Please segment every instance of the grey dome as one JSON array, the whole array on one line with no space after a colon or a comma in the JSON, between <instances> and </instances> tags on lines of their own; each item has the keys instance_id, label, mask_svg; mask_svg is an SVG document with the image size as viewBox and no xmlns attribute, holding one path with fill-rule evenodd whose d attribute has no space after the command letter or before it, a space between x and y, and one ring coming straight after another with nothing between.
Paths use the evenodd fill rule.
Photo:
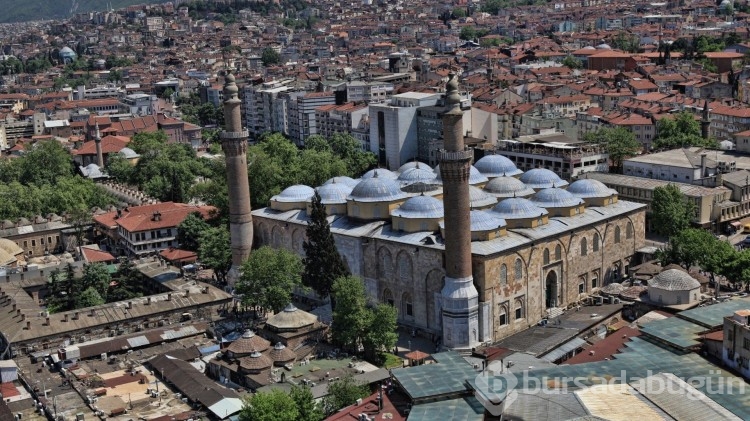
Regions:
<instances>
[{"instance_id":1,"label":"grey dome","mask_svg":"<svg viewBox=\"0 0 750 421\"><path fill-rule=\"evenodd\" d=\"M556 208L577 206L578 205L583 204L583 200L560 188L547 188L539 191L532 196L530 200L537 206L547 208Z\"/></svg>"},{"instance_id":2,"label":"grey dome","mask_svg":"<svg viewBox=\"0 0 750 421\"><path fill-rule=\"evenodd\" d=\"M603 198L618 194L615 190L609 188L600 181L591 179L580 179L570 184L570 185L566 190L573 195L580 198Z\"/></svg>"},{"instance_id":3,"label":"grey dome","mask_svg":"<svg viewBox=\"0 0 750 421\"><path fill-rule=\"evenodd\" d=\"M429 169L430 168L427 164L417 161L411 161L402 165L397 171L398 173L402 173L406 171L407 170L414 168L425 168Z\"/></svg>"},{"instance_id":4,"label":"grey dome","mask_svg":"<svg viewBox=\"0 0 750 421\"><path fill-rule=\"evenodd\" d=\"M648 282L648 287L669 291L687 291L700 288L700 284L696 279L692 278L689 274L678 269L667 269L657 275Z\"/></svg>"},{"instance_id":5,"label":"grey dome","mask_svg":"<svg viewBox=\"0 0 750 421\"><path fill-rule=\"evenodd\" d=\"M353 188L349 185L344 183L334 182L316 188L317 193L320 195L322 204L326 205L333 204L345 204L347 198L351 193Z\"/></svg>"},{"instance_id":6,"label":"grey dome","mask_svg":"<svg viewBox=\"0 0 750 421\"><path fill-rule=\"evenodd\" d=\"M522 174L524 171L519 170L511 160L504 156L500 155L487 155L477 161L474 165L478 171L487 177L493 177L512 176Z\"/></svg>"},{"instance_id":7,"label":"grey dome","mask_svg":"<svg viewBox=\"0 0 750 421\"><path fill-rule=\"evenodd\" d=\"M470 215L471 231L474 232L489 231L504 227L507 225L505 220L488 211L476 211L471 211Z\"/></svg>"},{"instance_id":8,"label":"grey dome","mask_svg":"<svg viewBox=\"0 0 750 421\"><path fill-rule=\"evenodd\" d=\"M361 176L362 180L375 177L376 173L379 178L386 178L394 180L398 178L398 175L386 169L379 168L370 170Z\"/></svg>"},{"instance_id":9,"label":"grey dome","mask_svg":"<svg viewBox=\"0 0 750 421\"><path fill-rule=\"evenodd\" d=\"M622 284L618 283L615 282L607 285L600 289L600 292L605 294L612 295L619 295L625 288Z\"/></svg>"},{"instance_id":10,"label":"grey dome","mask_svg":"<svg viewBox=\"0 0 750 421\"><path fill-rule=\"evenodd\" d=\"M520 197L527 197L534 194L534 190L531 188L526 186L523 182L516 178L508 176L502 176L491 179L484 187L484 189L487 193L499 198Z\"/></svg>"},{"instance_id":11,"label":"grey dome","mask_svg":"<svg viewBox=\"0 0 750 421\"><path fill-rule=\"evenodd\" d=\"M559 176L550 170L542 168L537 168L528 171L522 175L521 174L520 180L529 187L536 189L540 189L552 187L560 187L568 185L567 181L562 180Z\"/></svg>"},{"instance_id":12,"label":"grey dome","mask_svg":"<svg viewBox=\"0 0 750 421\"><path fill-rule=\"evenodd\" d=\"M475 166L471 166L470 169L469 184L473 185L478 184L485 183L489 180L486 176L479 172L479 170ZM433 170L436 175L436 180L442 184L442 180L439 165L437 165Z\"/></svg>"},{"instance_id":13,"label":"grey dome","mask_svg":"<svg viewBox=\"0 0 750 421\"><path fill-rule=\"evenodd\" d=\"M79 167L81 172L84 177L91 178L96 178L105 177L105 175L97 164L92 163L84 167Z\"/></svg>"},{"instance_id":14,"label":"grey dome","mask_svg":"<svg viewBox=\"0 0 750 421\"><path fill-rule=\"evenodd\" d=\"M314 189L308 186L304 185L293 185L285 189L279 194L272 197L270 201L285 202L287 203L292 202L306 202L314 195L315 191Z\"/></svg>"},{"instance_id":15,"label":"grey dome","mask_svg":"<svg viewBox=\"0 0 750 421\"><path fill-rule=\"evenodd\" d=\"M469 191L470 207L474 209L487 207L493 205L497 203L497 199L493 196L488 194L480 188L473 186L469 186Z\"/></svg>"},{"instance_id":16,"label":"grey dome","mask_svg":"<svg viewBox=\"0 0 750 421\"><path fill-rule=\"evenodd\" d=\"M381 178L379 170L373 177L364 179L357 184L353 189L348 199L363 202L373 202L392 201L405 198L406 194L402 192L398 184L395 180L388 178Z\"/></svg>"},{"instance_id":17,"label":"grey dome","mask_svg":"<svg viewBox=\"0 0 750 421\"><path fill-rule=\"evenodd\" d=\"M140 157L140 155L135 152L135 151L127 147L122 149L118 153L124 157L124 158L129 159Z\"/></svg>"},{"instance_id":18,"label":"grey dome","mask_svg":"<svg viewBox=\"0 0 750 421\"><path fill-rule=\"evenodd\" d=\"M444 209L442 201L430 196L419 195L408 199L400 206L392 211L391 215L404 218L444 218Z\"/></svg>"},{"instance_id":19,"label":"grey dome","mask_svg":"<svg viewBox=\"0 0 750 421\"><path fill-rule=\"evenodd\" d=\"M496 216L506 219L519 219L534 218L548 214L547 210L539 207L529 200L524 198L508 198L497 204L491 211Z\"/></svg>"},{"instance_id":20,"label":"grey dome","mask_svg":"<svg viewBox=\"0 0 750 421\"><path fill-rule=\"evenodd\" d=\"M410 168L408 168L399 174L398 179L403 185L407 185L416 183L435 184L439 183L436 179L436 175L429 166L417 166Z\"/></svg>"},{"instance_id":21,"label":"grey dome","mask_svg":"<svg viewBox=\"0 0 750 421\"><path fill-rule=\"evenodd\" d=\"M612 49L611 46L605 43L603 43L596 46L596 49L602 50L603 49L610 50Z\"/></svg>"},{"instance_id":22,"label":"grey dome","mask_svg":"<svg viewBox=\"0 0 750 421\"><path fill-rule=\"evenodd\" d=\"M358 184L359 180L352 179L351 177L345 176L336 176L338 177L333 177L322 184L325 185L336 183L343 184L347 185L352 188Z\"/></svg>"}]
</instances>

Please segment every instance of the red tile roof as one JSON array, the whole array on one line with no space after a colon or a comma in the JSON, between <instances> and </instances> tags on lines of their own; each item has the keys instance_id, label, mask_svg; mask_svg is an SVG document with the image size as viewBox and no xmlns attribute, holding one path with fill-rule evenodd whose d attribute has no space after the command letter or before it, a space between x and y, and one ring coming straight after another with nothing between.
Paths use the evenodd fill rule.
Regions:
<instances>
[{"instance_id":1,"label":"red tile roof","mask_svg":"<svg viewBox=\"0 0 750 421\"><path fill-rule=\"evenodd\" d=\"M640 331L630 327L623 327L590 347L585 349L580 353L565 361L565 363L570 365L601 361L612 358L623 346L627 346L627 342L633 337L640 336Z\"/></svg>"},{"instance_id":2,"label":"red tile roof","mask_svg":"<svg viewBox=\"0 0 750 421\"><path fill-rule=\"evenodd\" d=\"M106 262L112 262L117 259L109 253L105 251L98 250L86 247L80 247L85 261L89 263Z\"/></svg>"},{"instance_id":3,"label":"red tile roof","mask_svg":"<svg viewBox=\"0 0 750 421\"><path fill-rule=\"evenodd\" d=\"M197 254L192 251L174 248L170 248L161 251L160 254L163 258L171 262L175 262L194 261L197 259Z\"/></svg>"},{"instance_id":4,"label":"red tile roof","mask_svg":"<svg viewBox=\"0 0 750 421\"><path fill-rule=\"evenodd\" d=\"M181 223L190 213L199 212L205 217L209 217L211 213L215 208L211 206L197 206L181 203L166 202L156 204L146 205L127 208L127 211L122 211L121 216L117 218L117 211L94 216L94 220L99 224L105 226L110 229L120 226L130 232L135 232L168 228L175 227ZM160 218L155 220L154 215L155 211L160 213Z\"/></svg>"},{"instance_id":5,"label":"red tile roof","mask_svg":"<svg viewBox=\"0 0 750 421\"><path fill-rule=\"evenodd\" d=\"M114 136L106 136L101 139L102 154L117 153L127 146L128 142L122 140L122 138ZM96 142L92 140L84 143L80 148L74 151L74 155L96 155Z\"/></svg>"}]
</instances>

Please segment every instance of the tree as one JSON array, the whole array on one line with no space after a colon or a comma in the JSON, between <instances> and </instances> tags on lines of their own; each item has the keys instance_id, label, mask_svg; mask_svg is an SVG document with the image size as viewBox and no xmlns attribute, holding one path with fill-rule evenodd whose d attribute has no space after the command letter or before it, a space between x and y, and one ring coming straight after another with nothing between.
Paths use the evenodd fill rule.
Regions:
<instances>
[{"instance_id":1,"label":"tree","mask_svg":"<svg viewBox=\"0 0 750 421\"><path fill-rule=\"evenodd\" d=\"M111 276L106 265L102 263L93 263L84 265L81 279L79 281L81 290L93 289L98 294L103 301L106 301L106 297L111 281Z\"/></svg>"},{"instance_id":2,"label":"tree","mask_svg":"<svg viewBox=\"0 0 750 421\"><path fill-rule=\"evenodd\" d=\"M171 88L166 88L168 89L165 89L161 96L162 99L169 101L171 101L173 94L174 96L175 91Z\"/></svg>"},{"instance_id":3,"label":"tree","mask_svg":"<svg viewBox=\"0 0 750 421\"><path fill-rule=\"evenodd\" d=\"M614 168L620 169L624 160L637 154L641 149L641 144L635 139L635 135L629 130L623 127L618 127L612 128L604 127L594 132L586 133L584 137L586 141L598 144L603 145L608 154Z\"/></svg>"},{"instance_id":4,"label":"tree","mask_svg":"<svg viewBox=\"0 0 750 421\"><path fill-rule=\"evenodd\" d=\"M578 69L582 68L582 61L570 55L565 57L562 62L562 65L567 67L571 69Z\"/></svg>"},{"instance_id":5,"label":"tree","mask_svg":"<svg viewBox=\"0 0 750 421\"><path fill-rule=\"evenodd\" d=\"M508 6L508 2L505 0L487 0L481 7L480 11L493 15L497 15L500 10Z\"/></svg>"},{"instance_id":6,"label":"tree","mask_svg":"<svg viewBox=\"0 0 750 421\"><path fill-rule=\"evenodd\" d=\"M460 39L467 40L473 40L477 37L477 33L475 28L471 25L467 25L462 27L459 35Z\"/></svg>"},{"instance_id":7,"label":"tree","mask_svg":"<svg viewBox=\"0 0 750 421\"><path fill-rule=\"evenodd\" d=\"M323 400L323 404L326 414L331 414L347 406L354 404L359 399L369 396L370 392L367 385L359 383L351 376L346 376L340 380L330 383L328 387L328 394Z\"/></svg>"},{"instance_id":8,"label":"tree","mask_svg":"<svg viewBox=\"0 0 750 421\"><path fill-rule=\"evenodd\" d=\"M211 227L205 222L201 213L199 212L193 212L186 217L178 226L176 239L179 245L179 247L185 250L198 251L200 246L200 239L204 232Z\"/></svg>"},{"instance_id":9,"label":"tree","mask_svg":"<svg viewBox=\"0 0 750 421\"><path fill-rule=\"evenodd\" d=\"M137 268L130 259L125 258L121 258L121 262L113 277L114 281L110 285L107 295L108 302L112 302L125 300L141 296L143 292L142 288L144 284L144 276Z\"/></svg>"},{"instance_id":10,"label":"tree","mask_svg":"<svg viewBox=\"0 0 750 421\"><path fill-rule=\"evenodd\" d=\"M389 304L384 303L380 303L370 310L371 314L369 326L366 331L363 338L363 345L366 355L371 361L375 361L379 364L383 362L378 360L380 351L387 351L393 349L398 339L397 328L397 313L395 307Z\"/></svg>"},{"instance_id":11,"label":"tree","mask_svg":"<svg viewBox=\"0 0 750 421\"><path fill-rule=\"evenodd\" d=\"M668 237L672 237L681 231L689 227L693 218L694 210L692 203L688 201L677 186L672 184L666 186L654 188L653 199L651 205L651 211L652 225L657 233Z\"/></svg>"},{"instance_id":12,"label":"tree","mask_svg":"<svg viewBox=\"0 0 750 421\"><path fill-rule=\"evenodd\" d=\"M336 303L333 313L332 335L335 342L348 349L354 350L358 349L365 330L370 324L370 315L366 308L367 300L363 282L357 277L351 276L347 276L336 279L333 284L332 293Z\"/></svg>"},{"instance_id":13,"label":"tree","mask_svg":"<svg viewBox=\"0 0 750 421\"><path fill-rule=\"evenodd\" d=\"M466 9L463 7L454 7L452 10L452 16L456 19L458 19L466 17L467 15Z\"/></svg>"},{"instance_id":14,"label":"tree","mask_svg":"<svg viewBox=\"0 0 750 421\"><path fill-rule=\"evenodd\" d=\"M311 389L303 386L293 385L290 391L290 396L295 403L298 411L297 421L321 421L325 416L323 409L314 400Z\"/></svg>"},{"instance_id":15,"label":"tree","mask_svg":"<svg viewBox=\"0 0 750 421\"><path fill-rule=\"evenodd\" d=\"M656 130L657 134L653 144L656 149L672 149L680 147L686 147L695 146L713 148L719 148L715 139L704 139L701 135L701 130L699 122L695 119L694 115L688 111L683 111L674 115L674 118L663 118L658 121Z\"/></svg>"},{"instance_id":16,"label":"tree","mask_svg":"<svg viewBox=\"0 0 750 421\"><path fill-rule=\"evenodd\" d=\"M35 143L25 152L21 166L20 182L24 184L56 184L59 178L66 176L72 175L73 167L71 155L62 147L61 143L55 140L48 140Z\"/></svg>"},{"instance_id":17,"label":"tree","mask_svg":"<svg viewBox=\"0 0 750 421\"><path fill-rule=\"evenodd\" d=\"M268 392L259 392L246 400L240 413L239 421L281 421L296 420L299 415L297 407L291 396L280 390L272 390Z\"/></svg>"},{"instance_id":18,"label":"tree","mask_svg":"<svg viewBox=\"0 0 750 421\"><path fill-rule=\"evenodd\" d=\"M710 253L718 240L709 232L703 229L687 228L680 231L670 238L668 250L665 256L668 261L664 261L665 264L673 263L681 265L688 270L693 266L700 263L706 253Z\"/></svg>"},{"instance_id":19,"label":"tree","mask_svg":"<svg viewBox=\"0 0 750 421\"><path fill-rule=\"evenodd\" d=\"M76 299L76 304L75 308L84 308L96 306L100 305L105 304L106 301L94 287L89 287L82 292Z\"/></svg>"},{"instance_id":20,"label":"tree","mask_svg":"<svg viewBox=\"0 0 750 421\"><path fill-rule=\"evenodd\" d=\"M301 260L297 255L284 249L275 249L267 246L263 246L252 253L242 266L240 278L237 284L237 291L243 295L243 303L250 307L258 307L276 312L283 310L291 301L293 289L300 286L303 267Z\"/></svg>"},{"instance_id":21,"label":"tree","mask_svg":"<svg viewBox=\"0 0 750 421\"><path fill-rule=\"evenodd\" d=\"M306 231L307 238L302 245L305 252L304 265L304 272L302 278L303 284L312 289L321 297L327 297L331 291L335 280L350 274L337 250L327 217L325 207L322 203L320 195L316 192L312 199L310 219Z\"/></svg>"},{"instance_id":22,"label":"tree","mask_svg":"<svg viewBox=\"0 0 750 421\"><path fill-rule=\"evenodd\" d=\"M230 270L232 265L232 256L230 234L226 226L219 226L219 227L204 229L199 238L198 257L201 263L213 270L217 282L222 283L226 283L226 277Z\"/></svg>"},{"instance_id":23,"label":"tree","mask_svg":"<svg viewBox=\"0 0 750 421\"><path fill-rule=\"evenodd\" d=\"M261 57L261 61L264 66L268 66L278 64L280 61L280 56L278 52L276 52L273 48L267 47L262 52Z\"/></svg>"}]
</instances>

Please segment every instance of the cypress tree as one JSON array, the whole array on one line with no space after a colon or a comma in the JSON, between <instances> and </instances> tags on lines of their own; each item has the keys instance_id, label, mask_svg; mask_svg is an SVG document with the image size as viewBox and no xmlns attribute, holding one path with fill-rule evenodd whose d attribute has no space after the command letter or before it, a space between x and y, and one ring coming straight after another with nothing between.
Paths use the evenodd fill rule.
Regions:
<instances>
[{"instance_id":1,"label":"cypress tree","mask_svg":"<svg viewBox=\"0 0 750 421\"><path fill-rule=\"evenodd\" d=\"M338 252L327 219L327 215L320 196L316 191L312 201L309 222L306 230L307 238L303 245L305 253L304 263L303 284L312 289L322 298L328 296L332 289L333 283L338 278L351 275Z\"/></svg>"}]
</instances>

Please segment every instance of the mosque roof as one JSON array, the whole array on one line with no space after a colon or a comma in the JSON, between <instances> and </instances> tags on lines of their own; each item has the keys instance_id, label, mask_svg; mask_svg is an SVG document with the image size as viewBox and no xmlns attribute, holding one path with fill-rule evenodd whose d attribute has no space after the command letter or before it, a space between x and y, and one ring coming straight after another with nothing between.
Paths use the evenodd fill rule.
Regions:
<instances>
[{"instance_id":1,"label":"mosque roof","mask_svg":"<svg viewBox=\"0 0 750 421\"><path fill-rule=\"evenodd\" d=\"M525 197L533 195L534 191L532 188L528 187L521 181L515 177L507 176L502 176L491 179L484 187L485 192L496 197L508 198L509 197Z\"/></svg>"},{"instance_id":2,"label":"mosque roof","mask_svg":"<svg viewBox=\"0 0 750 421\"><path fill-rule=\"evenodd\" d=\"M567 191L577 197L582 198L600 198L609 197L617 194L616 190L610 188L598 180L590 179L580 179L570 184Z\"/></svg>"},{"instance_id":3,"label":"mosque roof","mask_svg":"<svg viewBox=\"0 0 750 421\"><path fill-rule=\"evenodd\" d=\"M283 202L303 202L307 201L314 195L315 191L314 189L308 186L304 185L293 185L283 190L280 194L276 195L271 198L272 201Z\"/></svg>"},{"instance_id":4,"label":"mosque roof","mask_svg":"<svg viewBox=\"0 0 750 421\"><path fill-rule=\"evenodd\" d=\"M692 290L700 287L700 283L686 272L676 269L667 269L657 275L648 282L648 287L671 291L679 291Z\"/></svg>"},{"instance_id":5,"label":"mosque roof","mask_svg":"<svg viewBox=\"0 0 750 421\"><path fill-rule=\"evenodd\" d=\"M398 178L398 174L395 173L386 169L381 168L377 168L368 171L360 177L364 180L365 179L373 178L376 173L379 178L388 178L394 180Z\"/></svg>"},{"instance_id":6,"label":"mosque roof","mask_svg":"<svg viewBox=\"0 0 750 421\"><path fill-rule=\"evenodd\" d=\"M417 161L411 161L402 165L397 171L398 173L402 173L407 170L410 169L419 167L426 168L431 168L427 164Z\"/></svg>"},{"instance_id":7,"label":"mosque roof","mask_svg":"<svg viewBox=\"0 0 750 421\"><path fill-rule=\"evenodd\" d=\"M392 216L395 216L405 218L412 218L416 219L421 218L444 218L444 211L443 202L431 196L420 195L408 199L400 206L391 212Z\"/></svg>"},{"instance_id":8,"label":"mosque roof","mask_svg":"<svg viewBox=\"0 0 750 421\"><path fill-rule=\"evenodd\" d=\"M528 199L516 197L517 198L509 198L501 201L490 211L497 216L506 219L517 219L534 218L549 214L547 210L536 205Z\"/></svg>"},{"instance_id":9,"label":"mosque roof","mask_svg":"<svg viewBox=\"0 0 750 421\"><path fill-rule=\"evenodd\" d=\"M540 190L529 199L537 206L545 208L556 208L576 206L583 203L582 199L573 195L564 189L556 188L547 188Z\"/></svg>"},{"instance_id":10,"label":"mosque roof","mask_svg":"<svg viewBox=\"0 0 750 421\"><path fill-rule=\"evenodd\" d=\"M480 188L475 186L469 186L470 206L472 208L482 208L487 207L493 205L497 203L497 199Z\"/></svg>"},{"instance_id":11,"label":"mosque roof","mask_svg":"<svg viewBox=\"0 0 750 421\"><path fill-rule=\"evenodd\" d=\"M345 204L347 197L351 194L353 187L344 182L334 182L320 186L316 190L320 196L322 204L326 205L333 204Z\"/></svg>"},{"instance_id":12,"label":"mosque roof","mask_svg":"<svg viewBox=\"0 0 750 421\"><path fill-rule=\"evenodd\" d=\"M550 170L542 168L536 168L531 170L530 170L520 176L520 180L529 187L536 189L541 189L551 187L560 187L568 185L568 182L564 181L556 174Z\"/></svg>"},{"instance_id":13,"label":"mosque roof","mask_svg":"<svg viewBox=\"0 0 750 421\"><path fill-rule=\"evenodd\" d=\"M406 185L417 183L429 183L436 184L440 183L436 180L436 175L430 167L425 165L420 166L417 162L417 165L407 169L400 173L398 177L398 181Z\"/></svg>"},{"instance_id":14,"label":"mosque roof","mask_svg":"<svg viewBox=\"0 0 750 421\"><path fill-rule=\"evenodd\" d=\"M363 176L363 180L358 183L353 189L348 199L364 202L369 202L392 201L402 199L406 197L405 193L401 191L399 184L393 179L386 177L380 177L380 170L377 170L370 179Z\"/></svg>"},{"instance_id":15,"label":"mosque roof","mask_svg":"<svg viewBox=\"0 0 750 421\"><path fill-rule=\"evenodd\" d=\"M478 171L487 177L493 177L512 176L522 174L524 171L519 170L511 160L502 155L487 155L477 161L474 165Z\"/></svg>"},{"instance_id":16,"label":"mosque roof","mask_svg":"<svg viewBox=\"0 0 750 421\"><path fill-rule=\"evenodd\" d=\"M133 150L129 148L125 147L126 148L122 148L119 152L124 158L129 159L140 157L140 155L138 154Z\"/></svg>"},{"instance_id":17,"label":"mosque roof","mask_svg":"<svg viewBox=\"0 0 750 421\"><path fill-rule=\"evenodd\" d=\"M327 185L335 182L336 183L340 183L348 185L353 188L360 180L356 180L350 177L346 176L336 176L338 177L333 177L325 182L324 181L323 185Z\"/></svg>"}]
</instances>

